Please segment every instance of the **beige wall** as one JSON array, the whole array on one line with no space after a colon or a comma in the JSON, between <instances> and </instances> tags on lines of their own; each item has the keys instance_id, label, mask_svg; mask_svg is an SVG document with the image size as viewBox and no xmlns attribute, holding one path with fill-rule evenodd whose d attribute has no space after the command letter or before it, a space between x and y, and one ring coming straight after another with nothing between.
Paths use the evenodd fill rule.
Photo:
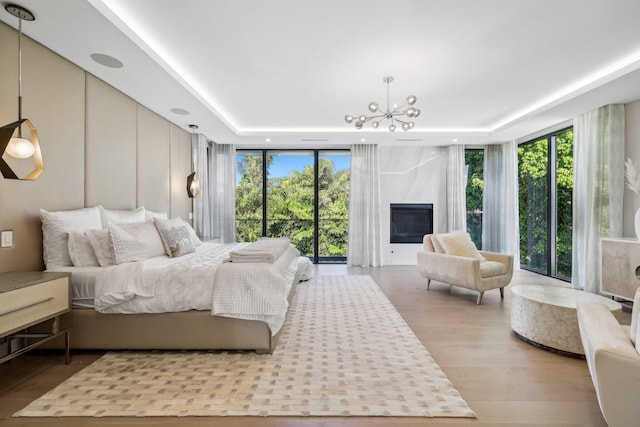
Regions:
<instances>
[{"instance_id":1,"label":"beige wall","mask_svg":"<svg viewBox=\"0 0 640 427\"><path fill-rule=\"evenodd\" d=\"M48 210L67 210L100 204L112 209L128 209L140 206L187 219L192 205L186 195L186 177L191 171L190 134L140 105L117 90L28 38L23 36L23 116L29 118L37 128L43 155L45 170L35 182L0 179L0 230L14 230L14 244L13 248L0 248L0 272L38 270L43 269L41 226L38 213L40 208ZM17 32L0 22L0 96L0 127L17 120Z\"/></svg>"}]
</instances>

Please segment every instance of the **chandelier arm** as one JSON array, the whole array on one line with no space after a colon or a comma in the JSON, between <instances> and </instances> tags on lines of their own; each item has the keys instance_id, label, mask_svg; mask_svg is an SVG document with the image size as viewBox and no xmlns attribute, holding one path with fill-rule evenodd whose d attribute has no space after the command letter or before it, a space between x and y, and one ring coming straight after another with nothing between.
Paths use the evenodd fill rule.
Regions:
<instances>
[{"instance_id":1,"label":"chandelier arm","mask_svg":"<svg viewBox=\"0 0 640 427\"><path fill-rule=\"evenodd\" d=\"M406 107L409 105L405 103L406 104L401 105L394 109L391 113L394 114L405 107ZM404 113L403 111L402 113Z\"/></svg>"}]
</instances>

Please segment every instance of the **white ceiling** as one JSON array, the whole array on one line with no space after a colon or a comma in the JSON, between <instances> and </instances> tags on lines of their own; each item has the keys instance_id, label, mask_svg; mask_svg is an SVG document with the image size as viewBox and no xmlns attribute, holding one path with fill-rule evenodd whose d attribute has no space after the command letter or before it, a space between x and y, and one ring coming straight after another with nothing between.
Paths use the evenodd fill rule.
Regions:
<instances>
[{"instance_id":1,"label":"white ceiling","mask_svg":"<svg viewBox=\"0 0 640 427\"><path fill-rule=\"evenodd\" d=\"M269 0L15 0L35 14L36 22L23 22L24 33L117 88L154 111L188 130L192 122L214 141L253 147L332 147L362 142L401 145L446 145L452 143L479 144L517 139L566 122L576 115L608 103L629 102L640 98L640 0L393 0ZM344 114L366 114L369 101L387 102L384 75L395 76L390 88L390 103L401 103L410 94L416 95L421 112L412 131L391 133L385 129L358 131L343 121ZM95 63L89 56L94 53L108 54L125 63L122 69L111 69ZM1 10L0 20L16 28L18 19ZM171 108L183 108L191 113L185 116L172 113Z\"/></svg>"}]
</instances>

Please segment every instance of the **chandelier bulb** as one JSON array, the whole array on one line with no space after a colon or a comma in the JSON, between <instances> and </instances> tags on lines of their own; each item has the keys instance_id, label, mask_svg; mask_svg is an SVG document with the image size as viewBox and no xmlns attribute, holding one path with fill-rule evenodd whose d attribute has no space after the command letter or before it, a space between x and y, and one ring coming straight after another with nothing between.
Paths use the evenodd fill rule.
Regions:
<instances>
[{"instance_id":1,"label":"chandelier bulb","mask_svg":"<svg viewBox=\"0 0 640 427\"><path fill-rule=\"evenodd\" d=\"M417 117L419 116L421 111L419 110L421 109L415 109L415 111L413 117Z\"/></svg>"},{"instance_id":2,"label":"chandelier bulb","mask_svg":"<svg viewBox=\"0 0 640 427\"><path fill-rule=\"evenodd\" d=\"M375 113L378 109L379 107L377 103L375 102L371 102L368 107L369 111L373 113Z\"/></svg>"},{"instance_id":3,"label":"chandelier bulb","mask_svg":"<svg viewBox=\"0 0 640 427\"><path fill-rule=\"evenodd\" d=\"M349 114L346 114L344 118L345 122L350 124L351 123L353 122L354 118L354 117Z\"/></svg>"},{"instance_id":4,"label":"chandelier bulb","mask_svg":"<svg viewBox=\"0 0 640 427\"><path fill-rule=\"evenodd\" d=\"M359 121L363 123L367 120L367 117L364 115L360 115L359 117Z\"/></svg>"},{"instance_id":5,"label":"chandelier bulb","mask_svg":"<svg viewBox=\"0 0 640 427\"><path fill-rule=\"evenodd\" d=\"M357 129L362 129L363 123L359 121L355 123L356 130Z\"/></svg>"},{"instance_id":6,"label":"chandelier bulb","mask_svg":"<svg viewBox=\"0 0 640 427\"><path fill-rule=\"evenodd\" d=\"M409 122L408 123L409 129L413 129L415 125L416 124L412 121L411 121Z\"/></svg>"},{"instance_id":7,"label":"chandelier bulb","mask_svg":"<svg viewBox=\"0 0 640 427\"><path fill-rule=\"evenodd\" d=\"M395 132L396 128L395 124L391 124L389 127L389 131L394 132Z\"/></svg>"},{"instance_id":8,"label":"chandelier bulb","mask_svg":"<svg viewBox=\"0 0 640 427\"><path fill-rule=\"evenodd\" d=\"M417 98L413 95L410 96L406 98L408 104L411 105L415 104L415 103L417 100Z\"/></svg>"},{"instance_id":9,"label":"chandelier bulb","mask_svg":"<svg viewBox=\"0 0 640 427\"><path fill-rule=\"evenodd\" d=\"M408 131L410 128L408 124L409 123L404 123L402 124L402 128L404 131Z\"/></svg>"},{"instance_id":10,"label":"chandelier bulb","mask_svg":"<svg viewBox=\"0 0 640 427\"><path fill-rule=\"evenodd\" d=\"M372 121L372 127L377 129L379 127L379 123L378 121L374 121L373 123Z\"/></svg>"}]
</instances>

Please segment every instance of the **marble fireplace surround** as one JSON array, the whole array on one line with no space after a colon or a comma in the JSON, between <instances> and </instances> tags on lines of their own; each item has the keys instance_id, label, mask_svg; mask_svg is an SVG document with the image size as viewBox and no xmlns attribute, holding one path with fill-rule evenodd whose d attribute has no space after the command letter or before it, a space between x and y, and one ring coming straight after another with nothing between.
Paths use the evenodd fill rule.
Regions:
<instances>
[{"instance_id":1,"label":"marble fireplace surround","mask_svg":"<svg viewBox=\"0 0 640 427\"><path fill-rule=\"evenodd\" d=\"M409 147L381 146L378 150L380 168L381 218L382 229L381 233L383 260L383 265L417 265L417 252L422 244L390 244L390 203L433 203L433 233L446 232L447 217L446 206L446 168L448 156L446 147Z\"/></svg>"}]
</instances>

